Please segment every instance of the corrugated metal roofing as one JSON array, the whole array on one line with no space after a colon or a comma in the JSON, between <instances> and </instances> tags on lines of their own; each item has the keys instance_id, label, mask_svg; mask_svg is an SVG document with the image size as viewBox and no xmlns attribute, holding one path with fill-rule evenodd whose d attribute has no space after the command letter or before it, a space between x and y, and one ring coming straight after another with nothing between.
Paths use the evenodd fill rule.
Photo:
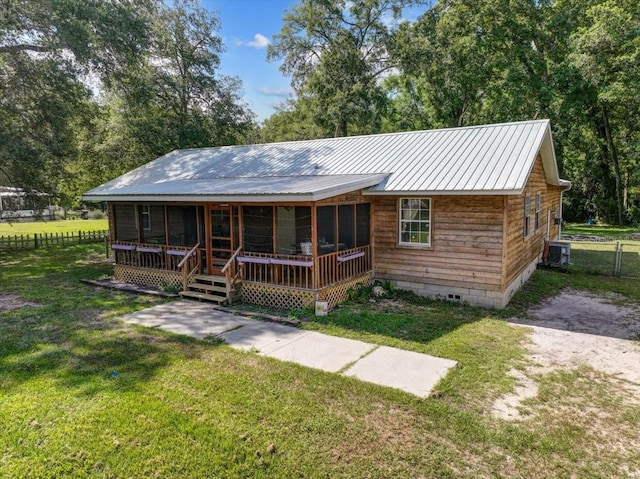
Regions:
<instances>
[{"instance_id":1,"label":"corrugated metal roofing","mask_svg":"<svg viewBox=\"0 0 640 479\"><path fill-rule=\"evenodd\" d=\"M280 143L183 150L176 150L95 189L85 195L85 199L103 199L114 196L135 195L235 195L320 194L330 194L332 185L338 188L371 182L372 176L357 178L351 175L376 175L377 182L369 184L371 194L391 194L401 192L433 194L517 194L523 189L538 152L542 155L547 182L562 186L563 181L559 179L548 119L481 126Z\"/></svg>"}]
</instances>

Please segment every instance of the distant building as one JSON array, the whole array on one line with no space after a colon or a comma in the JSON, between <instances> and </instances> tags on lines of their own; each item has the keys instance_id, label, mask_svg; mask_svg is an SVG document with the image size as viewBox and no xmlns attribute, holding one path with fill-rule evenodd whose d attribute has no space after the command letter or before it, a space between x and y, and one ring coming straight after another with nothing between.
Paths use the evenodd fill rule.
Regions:
<instances>
[{"instance_id":1,"label":"distant building","mask_svg":"<svg viewBox=\"0 0 640 479\"><path fill-rule=\"evenodd\" d=\"M20 188L0 186L0 221L34 221L40 219L54 219L56 207L51 205L50 196L44 193L36 192L30 192Z\"/></svg>"}]
</instances>

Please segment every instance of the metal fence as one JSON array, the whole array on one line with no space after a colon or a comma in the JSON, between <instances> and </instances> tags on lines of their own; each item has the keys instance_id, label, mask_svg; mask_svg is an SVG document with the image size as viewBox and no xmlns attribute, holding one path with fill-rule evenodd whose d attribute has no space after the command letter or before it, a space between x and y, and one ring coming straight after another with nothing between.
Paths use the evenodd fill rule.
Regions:
<instances>
[{"instance_id":1,"label":"metal fence","mask_svg":"<svg viewBox=\"0 0 640 479\"><path fill-rule=\"evenodd\" d=\"M593 274L610 275L631 278L640 279L640 239L634 236L613 238L603 237L563 235L562 240L571 242L571 269L580 272Z\"/></svg>"},{"instance_id":2,"label":"metal fence","mask_svg":"<svg viewBox=\"0 0 640 479\"><path fill-rule=\"evenodd\" d=\"M108 230L102 230L98 231L84 231L61 233L49 233L6 236L0 236L0 250L15 250L45 248L56 246L69 245L103 242L109 237Z\"/></svg>"}]
</instances>

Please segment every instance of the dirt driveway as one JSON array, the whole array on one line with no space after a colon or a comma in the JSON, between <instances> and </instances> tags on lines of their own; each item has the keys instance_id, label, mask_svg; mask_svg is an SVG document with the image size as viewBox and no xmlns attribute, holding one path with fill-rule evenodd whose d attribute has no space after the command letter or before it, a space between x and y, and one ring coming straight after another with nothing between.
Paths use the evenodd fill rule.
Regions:
<instances>
[{"instance_id":1,"label":"dirt driveway","mask_svg":"<svg viewBox=\"0 0 640 479\"><path fill-rule=\"evenodd\" d=\"M499 399L494 405L494 414L505 419L515 419L519 417L518 407L521 401L537 394L537 386L532 377L536 374L586 365L615 377L640 394L640 305L625 302L617 295L597 295L575 290L565 290L560 294L545 301L529 311L526 319L513 319L511 323L532 329L529 346L531 365L524 370L514 370L510 372L519 380L514 394Z\"/></svg>"}]
</instances>

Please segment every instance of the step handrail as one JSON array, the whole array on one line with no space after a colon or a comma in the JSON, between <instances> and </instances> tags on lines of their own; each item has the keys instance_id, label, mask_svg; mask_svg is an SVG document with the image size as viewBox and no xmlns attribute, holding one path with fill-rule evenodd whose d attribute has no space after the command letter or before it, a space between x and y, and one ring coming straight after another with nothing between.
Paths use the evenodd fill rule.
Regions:
<instances>
[{"instance_id":1,"label":"step handrail","mask_svg":"<svg viewBox=\"0 0 640 479\"><path fill-rule=\"evenodd\" d=\"M199 241L185 256L177 265L177 269L182 272L183 290L187 289L188 282L192 275L200 269L200 258L196 253L196 259L194 268L190 271L187 272L187 268L186 267L188 259L194 254L196 250L200 245Z\"/></svg>"},{"instance_id":2,"label":"step handrail","mask_svg":"<svg viewBox=\"0 0 640 479\"><path fill-rule=\"evenodd\" d=\"M241 244L232 255L224 266L221 271L225 276L225 281L227 301L230 304L232 300L232 287L235 282L235 275L232 276L233 270L229 268L233 265L235 260L239 254L242 249L242 244Z\"/></svg>"},{"instance_id":3,"label":"step handrail","mask_svg":"<svg viewBox=\"0 0 640 479\"><path fill-rule=\"evenodd\" d=\"M220 272L225 273L226 271L231 265L233 261L238 255L242 249L242 245L237 248L237 249L230 258Z\"/></svg>"},{"instance_id":4,"label":"step handrail","mask_svg":"<svg viewBox=\"0 0 640 479\"><path fill-rule=\"evenodd\" d=\"M189 257L193 255L196 249L198 249L201 243L197 243L184 257L177 265L177 269L180 270Z\"/></svg>"}]
</instances>

